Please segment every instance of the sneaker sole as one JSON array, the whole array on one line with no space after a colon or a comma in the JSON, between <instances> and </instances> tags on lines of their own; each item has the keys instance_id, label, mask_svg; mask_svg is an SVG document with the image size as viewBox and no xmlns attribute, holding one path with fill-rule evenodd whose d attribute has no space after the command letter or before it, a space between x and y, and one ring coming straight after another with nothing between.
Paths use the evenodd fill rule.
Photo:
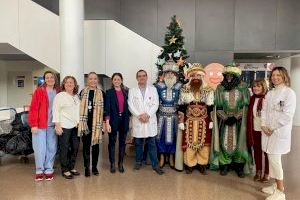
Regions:
<instances>
[{"instance_id":1,"label":"sneaker sole","mask_svg":"<svg viewBox=\"0 0 300 200\"><path fill-rule=\"evenodd\" d=\"M47 178L44 180L48 181L51 181L55 178L51 177L53 178Z\"/></svg>"},{"instance_id":2,"label":"sneaker sole","mask_svg":"<svg viewBox=\"0 0 300 200\"><path fill-rule=\"evenodd\" d=\"M266 194L272 195L275 191L271 192L272 191L266 191L262 190L260 191Z\"/></svg>"},{"instance_id":3,"label":"sneaker sole","mask_svg":"<svg viewBox=\"0 0 300 200\"><path fill-rule=\"evenodd\" d=\"M41 178L39 179L35 179L36 182L43 181L43 179Z\"/></svg>"}]
</instances>

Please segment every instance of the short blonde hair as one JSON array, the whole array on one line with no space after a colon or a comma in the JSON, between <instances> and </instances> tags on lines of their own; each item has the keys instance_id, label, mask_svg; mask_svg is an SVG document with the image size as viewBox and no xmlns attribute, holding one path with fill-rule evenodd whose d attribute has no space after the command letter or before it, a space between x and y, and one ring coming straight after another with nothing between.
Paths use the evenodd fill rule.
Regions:
<instances>
[{"instance_id":1,"label":"short blonde hair","mask_svg":"<svg viewBox=\"0 0 300 200\"><path fill-rule=\"evenodd\" d=\"M253 93L253 87L256 86L261 86L263 89L263 94L265 95L267 93L268 89L266 81L263 79L257 79L259 80L254 80L252 83L252 87L251 88Z\"/></svg>"}]
</instances>

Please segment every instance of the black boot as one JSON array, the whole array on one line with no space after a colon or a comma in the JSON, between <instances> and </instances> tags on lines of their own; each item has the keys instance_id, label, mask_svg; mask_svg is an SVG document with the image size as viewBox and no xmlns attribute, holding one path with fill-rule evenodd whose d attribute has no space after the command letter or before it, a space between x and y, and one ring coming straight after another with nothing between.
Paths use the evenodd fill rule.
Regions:
<instances>
[{"instance_id":1,"label":"black boot","mask_svg":"<svg viewBox=\"0 0 300 200\"><path fill-rule=\"evenodd\" d=\"M85 168L85 177L90 177L90 168Z\"/></svg>"},{"instance_id":2,"label":"black boot","mask_svg":"<svg viewBox=\"0 0 300 200\"><path fill-rule=\"evenodd\" d=\"M99 172L97 168L98 167L92 167L92 173L96 176L100 175L99 174Z\"/></svg>"},{"instance_id":3,"label":"black boot","mask_svg":"<svg viewBox=\"0 0 300 200\"><path fill-rule=\"evenodd\" d=\"M187 174L191 174L193 170L193 168L191 167L185 166L186 175Z\"/></svg>"},{"instance_id":4,"label":"black boot","mask_svg":"<svg viewBox=\"0 0 300 200\"><path fill-rule=\"evenodd\" d=\"M228 165L220 165L220 175L225 176L228 174Z\"/></svg>"},{"instance_id":5,"label":"black boot","mask_svg":"<svg viewBox=\"0 0 300 200\"><path fill-rule=\"evenodd\" d=\"M208 166L204 165L200 165L199 168L200 173L203 175L207 175L206 167Z\"/></svg>"},{"instance_id":6,"label":"black boot","mask_svg":"<svg viewBox=\"0 0 300 200\"><path fill-rule=\"evenodd\" d=\"M111 163L110 167L110 171L111 173L115 173L116 171L115 164L113 163Z\"/></svg>"},{"instance_id":7,"label":"black boot","mask_svg":"<svg viewBox=\"0 0 300 200\"><path fill-rule=\"evenodd\" d=\"M238 177L243 178L245 177L244 170L244 163L236 163L234 164L235 166L235 170L238 176Z\"/></svg>"},{"instance_id":8,"label":"black boot","mask_svg":"<svg viewBox=\"0 0 300 200\"><path fill-rule=\"evenodd\" d=\"M119 163L118 165L118 169L120 173L124 173L125 169L124 171L123 163Z\"/></svg>"}]
</instances>

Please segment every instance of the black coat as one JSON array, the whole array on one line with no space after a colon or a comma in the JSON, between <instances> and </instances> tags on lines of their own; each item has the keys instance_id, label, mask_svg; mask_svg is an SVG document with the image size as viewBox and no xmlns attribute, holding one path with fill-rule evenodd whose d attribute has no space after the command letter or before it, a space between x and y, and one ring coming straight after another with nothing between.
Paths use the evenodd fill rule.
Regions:
<instances>
[{"instance_id":1,"label":"black coat","mask_svg":"<svg viewBox=\"0 0 300 200\"><path fill-rule=\"evenodd\" d=\"M112 131L117 131L118 127L118 121L119 113L117 96L115 90L116 89L110 89L106 91L105 100L105 116L109 116L110 118L110 124ZM129 120L130 114L128 108L128 91L126 90L121 90L123 91L124 99L124 103L123 122L122 126L124 127L125 132L127 132L129 128Z\"/></svg>"}]
</instances>

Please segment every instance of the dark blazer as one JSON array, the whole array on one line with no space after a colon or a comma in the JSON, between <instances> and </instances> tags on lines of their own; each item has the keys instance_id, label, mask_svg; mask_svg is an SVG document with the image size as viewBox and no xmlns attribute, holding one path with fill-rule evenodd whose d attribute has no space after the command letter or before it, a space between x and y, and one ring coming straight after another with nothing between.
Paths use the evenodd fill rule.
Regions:
<instances>
[{"instance_id":1,"label":"dark blazer","mask_svg":"<svg viewBox=\"0 0 300 200\"><path fill-rule=\"evenodd\" d=\"M112 131L117 131L118 125L118 119L119 115L118 104L117 96L114 88L113 88L106 91L105 100L105 116L109 116L110 118L110 124ZM127 132L129 128L129 120L130 114L128 108L128 91L126 90L121 90L123 91L124 99L124 112L123 114L124 118L122 126L124 127L125 132Z\"/></svg>"}]
</instances>

